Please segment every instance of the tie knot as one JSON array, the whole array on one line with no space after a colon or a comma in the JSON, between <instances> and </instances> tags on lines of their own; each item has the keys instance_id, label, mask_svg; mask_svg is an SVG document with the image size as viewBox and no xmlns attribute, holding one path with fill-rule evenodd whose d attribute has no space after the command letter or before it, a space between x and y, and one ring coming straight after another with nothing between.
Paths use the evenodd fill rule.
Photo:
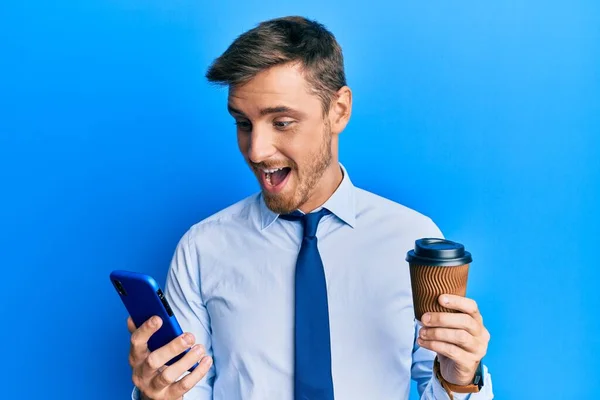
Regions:
<instances>
[{"instance_id":1,"label":"tie knot","mask_svg":"<svg viewBox=\"0 0 600 400\"><path fill-rule=\"evenodd\" d=\"M281 215L282 218L288 220L300 220L303 222L304 232L304 238L310 238L315 237L318 225L322 217L330 213L330 211L324 208L319 211L307 214L301 214L297 211L291 214Z\"/></svg>"}]
</instances>

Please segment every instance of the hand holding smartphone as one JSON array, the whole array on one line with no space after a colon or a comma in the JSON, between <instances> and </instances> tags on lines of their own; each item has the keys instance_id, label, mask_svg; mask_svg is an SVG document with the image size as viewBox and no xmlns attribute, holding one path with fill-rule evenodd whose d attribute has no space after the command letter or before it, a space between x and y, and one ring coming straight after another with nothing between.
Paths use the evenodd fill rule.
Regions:
<instances>
[{"instance_id":1,"label":"hand holding smartphone","mask_svg":"<svg viewBox=\"0 0 600 400\"><path fill-rule=\"evenodd\" d=\"M194 345L195 339L191 333L184 334L164 294L154 279L150 276L134 272L118 270L110 274L111 281L130 315L128 326L131 333L130 364L133 370L133 382L147 399L179 399L206 375L212 364L212 358L205 355L205 348L200 344ZM178 380L187 370L191 373Z\"/></svg>"}]
</instances>

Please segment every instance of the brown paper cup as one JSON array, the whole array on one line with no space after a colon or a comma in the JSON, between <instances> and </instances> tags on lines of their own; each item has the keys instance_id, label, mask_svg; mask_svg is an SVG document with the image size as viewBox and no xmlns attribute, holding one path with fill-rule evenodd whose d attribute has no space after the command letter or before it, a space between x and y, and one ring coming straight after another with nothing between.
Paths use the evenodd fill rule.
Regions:
<instances>
[{"instance_id":1,"label":"brown paper cup","mask_svg":"<svg viewBox=\"0 0 600 400\"><path fill-rule=\"evenodd\" d=\"M469 264L457 266L435 266L419 265L410 263L410 273L415 315L416 319L421 321L422 315L427 312L459 312L444 307L439 304L439 297L443 294L452 294L465 297L466 293Z\"/></svg>"}]
</instances>

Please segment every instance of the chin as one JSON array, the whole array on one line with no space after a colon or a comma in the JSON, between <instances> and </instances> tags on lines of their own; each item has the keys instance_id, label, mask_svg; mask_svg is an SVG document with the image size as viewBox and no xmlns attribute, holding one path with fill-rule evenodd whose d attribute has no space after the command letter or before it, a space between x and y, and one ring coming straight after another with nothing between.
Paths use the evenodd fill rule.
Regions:
<instances>
[{"instance_id":1,"label":"chin","mask_svg":"<svg viewBox=\"0 0 600 400\"><path fill-rule=\"evenodd\" d=\"M262 191L266 206L271 210L279 214L288 214L298 209L301 205L302 201L296 182L288 182L287 187L278 193L271 193L264 189Z\"/></svg>"},{"instance_id":2,"label":"chin","mask_svg":"<svg viewBox=\"0 0 600 400\"><path fill-rule=\"evenodd\" d=\"M266 206L272 211L279 214L287 214L292 212L299 208L299 202L295 201L292 194L285 193L281 193L274 195L270 193L263 189L263 195L265 202Z\"/></svg>"}]
</instances>

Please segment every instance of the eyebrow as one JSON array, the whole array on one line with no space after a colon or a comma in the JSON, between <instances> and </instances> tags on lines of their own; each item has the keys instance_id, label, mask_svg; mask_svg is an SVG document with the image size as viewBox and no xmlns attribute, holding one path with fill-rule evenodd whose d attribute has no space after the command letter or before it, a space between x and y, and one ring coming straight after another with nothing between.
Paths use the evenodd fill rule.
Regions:
<instances>
[{"instance_id":1,"label":"eyebrow","mask_svg":"<svg viewBox=\"0 0 600 400\"><path fill-rule=\"evenodd\" d=\"M265 116L270 114L285 113L302 114L299 112L289 107L285 106L275 106L273 107L267 107L260 110L260 116ZM227 109L232 114L236 114L242 116L246 116L243 112L235 108L228 104Z\"/></svg>"}]
</instances>

